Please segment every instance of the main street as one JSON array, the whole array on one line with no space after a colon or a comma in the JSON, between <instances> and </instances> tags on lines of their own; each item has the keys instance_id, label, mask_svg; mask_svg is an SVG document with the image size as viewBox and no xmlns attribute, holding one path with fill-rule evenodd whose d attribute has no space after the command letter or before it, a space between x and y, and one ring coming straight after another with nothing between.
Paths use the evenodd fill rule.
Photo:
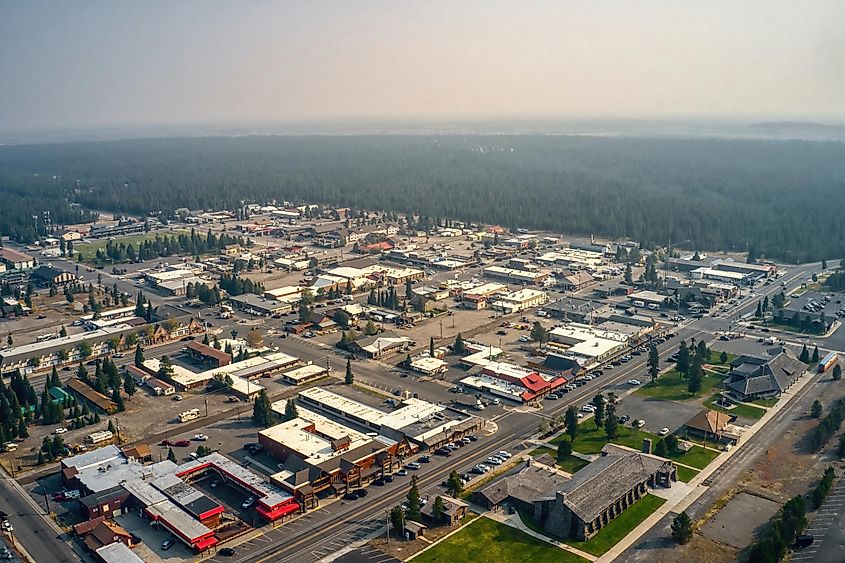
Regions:
<instances>
[{"instance_id":1,"label":"main street","mask_svg":"<svg viewBox=\"0 0 845 563\"><path fill-rule=\"evenodd\" d=\"M393 484L382 489L373 487L366 501L337 501L303 516L304 524L289 522L276 529L268 529L237 548L237 562L289 561L298 563L315 561L383 527L387 510L402 502L408 491L409 481L398 478ZM642 356L565 395L563 400L552 403L546 402L542 410L527 412L523 409L513 409L494 418L499 430L492 436L485 437L454 452L450 458L433 457L432 462L416 473L419 478L418 485L422 494L446 494L438 485L454 470L464 473L492 453L504 449L517 452L525 452L524 440L537 433L539 423L549 417L561 414L571 405L579 406L590 401L595 394L645 371L646 356ZM692 328L684 328L673 338L659 347L661 358L673 352L680 338L701 338L706 335Z\"/></svg>"}]
</instances>

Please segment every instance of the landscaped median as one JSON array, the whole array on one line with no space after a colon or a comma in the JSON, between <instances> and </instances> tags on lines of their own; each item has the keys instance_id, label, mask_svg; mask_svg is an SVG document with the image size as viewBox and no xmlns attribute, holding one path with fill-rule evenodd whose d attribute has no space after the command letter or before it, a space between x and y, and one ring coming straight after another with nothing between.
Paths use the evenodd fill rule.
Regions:
<instances>
[{"instance_id":1,"label":"landscaped median","mask_svg":"<svg viewBox=\"0 0 845 563\"><path fill-rule=\"evenodd\" d=\"M412 558L415 563L476 563L480 561L494 561L498 563L587 563L584 558L529 535L520 530L487 518L480 517L459 531Z\"/></svg>"},{"instance_id":2,"label":"landscaped median","mask_svg":"<svg viewBox=\"0 0 845 563\"><path fill-rule=\"evenodd\" d=\"M712 350L710 355L711 359L703 366L704 375L701 382L701 389L693 394L688 391L689 381L675 367L661 374L654 380L640 387L635 393L640 396L659 400L676 401L683 402L699 398L711 393L723 380L730 363L736 356L726 353L723 363L721 352Z\"/></svg>"}]
</instances>

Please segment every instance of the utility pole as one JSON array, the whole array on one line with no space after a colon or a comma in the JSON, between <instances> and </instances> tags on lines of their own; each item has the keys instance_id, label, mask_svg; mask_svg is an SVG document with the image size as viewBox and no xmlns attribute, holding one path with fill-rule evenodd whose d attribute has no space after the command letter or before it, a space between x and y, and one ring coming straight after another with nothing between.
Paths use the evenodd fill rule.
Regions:
<instances>
[{"instance_id":1,"label":"utility pole","mask_svg":"<svg viewBox=\"0 0 845 563\"><path fill-rule=\"evenodd\" d=\"M50 514L50 509L48 496L46 490L45 490L43 494L44 494L45 503L46 507L46 511L45 514L48 515Z\"/></svg>"},{"instance_id":2,"label":"utility pole","mask_svg":"<svg viewBox=\"0 0 845 563\"><path fill-rule=\"evenodd\" d=\"M443 338L443 323L442 319L439 320L440 336L440 340L444 339Z\"/></svg>"}]
</instances>

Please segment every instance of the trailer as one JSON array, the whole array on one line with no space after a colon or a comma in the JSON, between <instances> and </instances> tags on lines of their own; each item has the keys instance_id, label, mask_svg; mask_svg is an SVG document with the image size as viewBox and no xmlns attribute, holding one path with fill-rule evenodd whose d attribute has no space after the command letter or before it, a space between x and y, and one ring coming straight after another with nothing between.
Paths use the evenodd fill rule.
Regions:
<instances>
[{"instance_id":1,"label":"trailer","mask_svg":"<svg viewBox=\"0 0 845 563\"><path fill-rule=\"evenodd\" d=\"M84 442L91 444L96 444L113 440L114 435L111 431L107 430L95 432L85 437Z\"/></svg>"},{"instance_id":2,"label":"trailer","mask_svg":"<svg viewBox=\"0 0 845 563\"><path fill-rule=\"evenodd\" d=\"M179 414L178 417L179 422L185 422L196 419L200 417L200 413L199 409L195 408L187 411L185 411Z\"/></svg>"}]
</instances>

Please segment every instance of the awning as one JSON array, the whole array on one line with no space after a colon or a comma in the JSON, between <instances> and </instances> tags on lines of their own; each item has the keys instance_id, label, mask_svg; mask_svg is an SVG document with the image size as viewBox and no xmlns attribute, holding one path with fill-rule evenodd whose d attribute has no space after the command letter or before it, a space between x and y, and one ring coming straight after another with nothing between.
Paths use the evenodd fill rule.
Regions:
<instances>
[{"instance_id":1,"label":"awning","mask_svg":"<svg viewBox=\"0 0 845 563\"><path fill-rule=\"evenodd\" d=\"M260 505L255 509L259 514L266 519L272 521L286 515L300 510L300 503L292 502L271 509L267 509Z\"/></svg>"},{"instance_id":2,"label":"awning","mask_svg":"<svg viewBox=\"0 0 845 563\"><path fill-rule=\"evenodd\" d=\"M201 539L193 543L194 548L199 551L203 551L217 544L219 540L213 535Z\"/></svg>"}]
</instances>

